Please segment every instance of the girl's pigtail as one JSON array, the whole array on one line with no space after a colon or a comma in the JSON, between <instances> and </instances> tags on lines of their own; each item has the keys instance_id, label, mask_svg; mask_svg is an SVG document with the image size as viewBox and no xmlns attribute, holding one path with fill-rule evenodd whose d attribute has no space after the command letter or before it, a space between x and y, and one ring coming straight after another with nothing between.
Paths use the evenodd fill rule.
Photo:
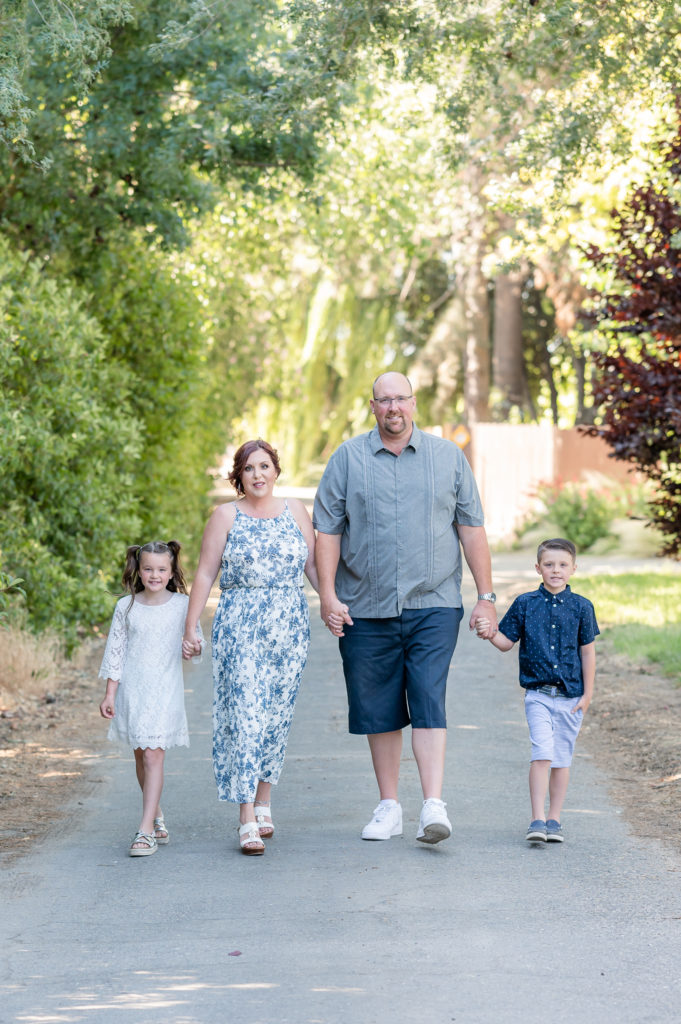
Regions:
<instances>
[{"instance_id":1,"label":"girl's pigtail","mask_svg":"<svg viewBox=\"0 0 681 1024\"><path fill-rule=\"evenodd\" d=\"M175 540L171 540L165 543L171 555L171 562L172 574L167 587L168 590L185 594L187 593L187 587L183 572L179 559L179 555L181 548L180 543Z\"/></svg>"},{"instance_id":2,"label":"girl's pigtail","mask_svg":"<svg viewBox=\"0 0 681 1024\"><path fill-rule=\"evenodd\" d=\"M141 545L132 545L127 548L125 565L122 577L122 584L125 591L131 595L131 600L127 610L128 612L133 605L136 592L144 589L139 576L139 556L141 549Z\"/></svg>"}]
</instances>

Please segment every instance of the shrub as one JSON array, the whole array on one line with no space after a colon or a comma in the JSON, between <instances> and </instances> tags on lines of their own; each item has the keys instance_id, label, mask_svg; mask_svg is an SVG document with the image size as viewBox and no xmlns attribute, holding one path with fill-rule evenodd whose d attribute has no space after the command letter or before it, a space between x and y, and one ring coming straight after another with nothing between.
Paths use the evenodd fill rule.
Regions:
<instances>
[{"instance_id":1,"label":"shrub","mask_svg":"<svg viewBox=\"0 0 681 1024\"><path fill-rule=\"evenodd\" d=\"M617 501L607 494L598 492L586 484L574 483L543 485L538 489L538 496L544 504L548 515L557 525L562 535L573 541L579 551L584 551L590 547L598 540L609 535L613 520L618 513Z\"/></svg>"},{"instance_id":2,"label":"shrub","mask_svg":"<svg viewBox=\"0 0 681 1024\"><path fill-rule=\"evenodd\" d=\"M22 594L25 598L25 593L20 585L24 581L20 578L14 577L10 574L0 570L0 624L7 618L7 610L9 602L9 595L16 594Z\"/></svg>"},{"instance_id":3,"label":"shrub","mask_svg":"<svg viewBox=\"0 0 681 1024\"><path fill-rule=\"evenodd\" d=\"M3 457L0 461L0 541L5 571L22 578L31 627L40 630L50 627L59 631L69 649L77 638L78 624L109 617L112 601L107 591L125 548L138 533L135 505L124 496L130 491L132 468L140 450L138 426L129 411L127 381L121 370L106 363L100 327L82 308L82 298L76 289L61 287L45 276L41 263L14 255L0 239L0 431Z\"/></svg>"}]
</instances>

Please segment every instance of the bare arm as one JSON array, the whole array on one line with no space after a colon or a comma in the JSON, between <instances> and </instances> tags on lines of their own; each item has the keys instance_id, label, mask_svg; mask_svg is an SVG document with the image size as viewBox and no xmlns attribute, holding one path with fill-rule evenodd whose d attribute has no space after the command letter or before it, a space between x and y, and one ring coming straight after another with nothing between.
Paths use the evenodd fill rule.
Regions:
<instances>
[{"instance_id":1,"label":"bare arm","mask_svg":"<svg viewBox=\"0 0 681 1024\"><path fill-rule=\"evenodd\" d=\"M319 594L319 583L315 560L315 534L309 514L303 503L299 499L288 498L289 508L301 531L308 547L308 557L305 564L304 572L315 591Z\"/></svg>"},{"instance_id":2,"label":"bare arm","mask_svg":"<svg viewBox=\"0 0 681 1024\"><path fill-rule=\"evenodd\" d=\"M485 530L482 526L475 527L457 524L456 528L463 550L466 561L473 576L477 589L478 594L492 591L492 580L491 557ZM473 609L469 622L469 628L474 629L477 618L486 618L489 622L489 627L485 639L491 639L497 632L497 618L494 603L485 601L477 601Z\"/></svg>"},{"instance_id":3,"label":"bare arm","mask_svg":"<svg viewBox=\"0 0 681 1024\"><path fill-rule=\"evenodd\" d=\"M481 616L476 621L475 627L477 635L481 638L487 639L499 650L503 652L509 651L514 647L515 643L498 630L494 636L487 636L490 625L490 620Z\"/></svg>"},{"instance_id":4,"label":"bare arm","mask_svg":"<svg viewBox=\"0 0 681 1024\"><path fill-rule=\"evenodd\" d=\"M347 606L341 603L336 595L335 586L335 578L340 557L341 541L341 535L329 534L318 532L315 550L315 557L318 576L320 600L320 615L325 624L329 625L329 615L333 614L339 617L340 622L352 625L352 621ZM338 636L344 633L331 629Z\"/></svg>"},{"instance_id":5,"label":"bare arm","mask_svg":"<svg viewBox=\"0 0 681 1024\"><path fill-rule=\"evenodd\" d=\"M580 648L580 653L584 686L584 693L573 709L573 713L579 709L586 713L593 697L596 664L595 647L595 643L593 640L591 643L584 645Z\"/></svg>"},{"instance_id":6,"label":"bare arm","mask_svg":"<svg viewBox=\"0 0 681 1024\"><path fill-rule=\"evenodd\" d=\"M226 541L235 517L234 505L230 503L217 507L209 519L203 534L199 563L191 589L186 619L183 646L183 657L188 658L201 652L200 644L197 639L196 627L218 573Z\"/></svg>"}]
</instances>

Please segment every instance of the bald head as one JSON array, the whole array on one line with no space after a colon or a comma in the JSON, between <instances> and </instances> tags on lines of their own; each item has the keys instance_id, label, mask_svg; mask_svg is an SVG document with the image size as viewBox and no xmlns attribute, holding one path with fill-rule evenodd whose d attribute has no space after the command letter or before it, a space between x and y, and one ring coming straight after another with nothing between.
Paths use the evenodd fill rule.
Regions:
<instances>
[{"instance_id":1,"label":"bald head","mask_svg":"<svg viewBox=\"0 0 681 1024\"><path fill-rule=\"evenodd\" d=\"M374 398L379 397L385 393L396 394L400 394L406 396L412 394L412 387L408 378L399 372L389 371L380 375L374 380L372 388Z\"/></svg>"},{"instance_id":2,"label":"bald head","mask_svg":"<svg viewBox=\"0 0 681 1024\"><path fill-rule=\"evenodd\" d=\"M370 404L375 417L380 435L387 447L398 453L408 441L412 433L413 417L416 405L409 380L405 375L395 372L387 372L377 377L373 385L373 397Z\"/></svg>"}]
</instances>

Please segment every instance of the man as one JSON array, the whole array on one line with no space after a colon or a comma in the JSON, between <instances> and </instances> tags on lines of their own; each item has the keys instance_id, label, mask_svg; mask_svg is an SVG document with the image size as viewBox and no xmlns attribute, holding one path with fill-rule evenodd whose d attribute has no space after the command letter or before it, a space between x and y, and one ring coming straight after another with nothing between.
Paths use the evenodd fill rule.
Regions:
<instances>
[{"instance_id":1,"label":"man","mask_svg":"<svg viewBox=\"0 0 681 1024\"><path fill-rule=\"evenodd\" d=\"M348 695L350 733L367 734L381 800L361 838L380 841L402 833L402 810L397 798L403 727L412 724L412 744L424 797L416 839L433 844L449 837L452 829L442 797L446 742L445 693L447 675L463 612L461 605L461 546L479 592L471 617L471 629L478 616L490 620L486 636L495 635L496 626L489 551L477 487L467 461L455 444L422 432L412 423L417 405L408 378L397 372L386 372L375 380L370 404L377 423L372 431L344 442L331 457L317 491L313 520L318 533L316 552L322 619L339 638Z\"/></svg>"}]
</instances>

